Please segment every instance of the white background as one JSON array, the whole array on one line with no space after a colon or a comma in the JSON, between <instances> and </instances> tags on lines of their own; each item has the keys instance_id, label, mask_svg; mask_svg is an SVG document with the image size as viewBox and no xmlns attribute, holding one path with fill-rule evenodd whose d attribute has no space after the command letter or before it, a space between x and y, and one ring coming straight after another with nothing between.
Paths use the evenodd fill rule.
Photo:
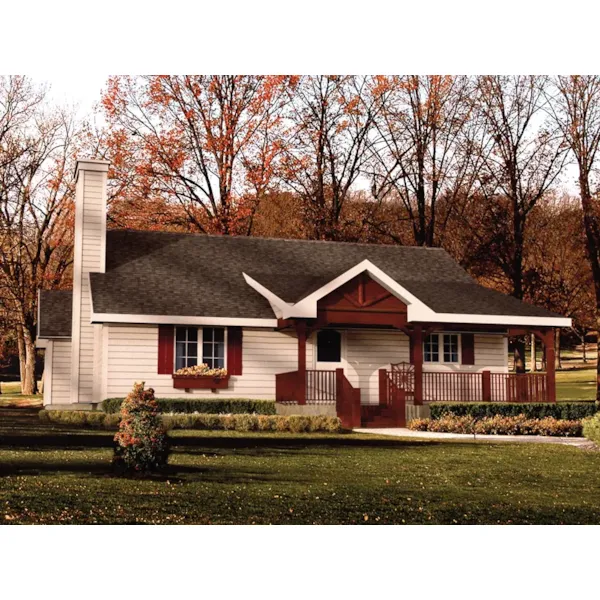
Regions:
<instances>
[{"instance_id":1,"label":"white background","mask_svg":"<svg viewBox=\"0 0 600 600\"><path fill-rule=\"evenodd\" d=\"M592 73L600 71L596 13L591 2L512 1L494 2L365 2L301 1L193 2L80 2L3 3L1 13L0 72L24 73L53 83L53 94L89 112L109 74L166 73L508 73L547 74ZM0 527L0 597L5 599L180 598L340 598L545 598L598 597L598 527L210 527Z\"/></svg>"}]
</instances>

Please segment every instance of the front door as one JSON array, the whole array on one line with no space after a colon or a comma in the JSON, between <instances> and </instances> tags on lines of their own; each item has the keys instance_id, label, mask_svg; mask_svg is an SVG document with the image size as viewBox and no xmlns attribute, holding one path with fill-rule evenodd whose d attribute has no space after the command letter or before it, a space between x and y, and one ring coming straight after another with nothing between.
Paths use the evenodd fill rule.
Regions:
<instances>
[{"instance_id":1,"label":"front door","mask_svg":"<svg viewBox=\"0 0 600 600\"><path fill-rule=\"evenodd\" d=\"M336 330L330 329L318 330L316 337L315 360L315 368L318 370L334 370L338 368L342 368L343 348L343 344L342 333Z\"/></svg>"},{"instance_id":2,"label":"front door","mask_svg":"<svg viewBox=\"0 0 600 600\"><path fill-rule=\"evenodd\" d=\"M338 331L330 329L324 329L317 332L316 336L314 357L316 370L309 373L307 380L307 398L313 401L330 403L336 401L336 380L335 369L342 368L343 352L344 348L342 334Z\"/></svg>"}]
</instances>

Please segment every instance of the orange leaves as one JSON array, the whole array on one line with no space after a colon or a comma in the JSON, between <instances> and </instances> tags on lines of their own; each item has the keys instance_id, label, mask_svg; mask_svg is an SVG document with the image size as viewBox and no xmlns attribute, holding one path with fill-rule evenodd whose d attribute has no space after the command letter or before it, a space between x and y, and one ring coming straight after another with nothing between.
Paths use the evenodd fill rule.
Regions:
<instances>
[{"instance_id":1,"label":"orange leaves","mask_svg":"<svg viewBox=\"0 0 600 600\"><path fill-rule=\"evenodd\" d=\"M255 193L255 203L270 185L281 150L281 109L289 100L288 90L297 84L298 78L291 76L160 76L133 78L111 78L103 103L110 129L108 150L122 171L128 193L144 194L149 197L158 195L181 202L191 222L202 230L216 230L228 233L253 212L240 208L240 198L248 198L250 192Z\"/></svg>"}]
</instances>

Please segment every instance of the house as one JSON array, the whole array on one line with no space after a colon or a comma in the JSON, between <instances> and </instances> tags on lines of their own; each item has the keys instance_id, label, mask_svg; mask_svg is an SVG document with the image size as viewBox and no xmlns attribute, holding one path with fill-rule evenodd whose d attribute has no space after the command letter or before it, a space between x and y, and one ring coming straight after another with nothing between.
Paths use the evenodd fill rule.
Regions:
<instances>
[{"instance_id":1,"label":"house","mask_svg":"<svg viewBox=\"0 0 600 600\"><path fill-rule=\"evenodd\" d=\"M73 291L40 291L38 345L45 349L44 404L48 408L94 409L105 398L126 396L135 381L143 380L160 397L218 397L276 399L278 412L285 414L338 414L346 424L403 425L407 416L425 415L430 401L555 401L553 328L570 326L571 320L478 285L443 249L382 245L236 237L106 229L107 161L81 160L76 167L76 210ZM509 374L507 337L533 333L545 344L547 373ZM227 371L227 377L188 378L174 372L201 362Z\"/></svg>"}]
</instances>

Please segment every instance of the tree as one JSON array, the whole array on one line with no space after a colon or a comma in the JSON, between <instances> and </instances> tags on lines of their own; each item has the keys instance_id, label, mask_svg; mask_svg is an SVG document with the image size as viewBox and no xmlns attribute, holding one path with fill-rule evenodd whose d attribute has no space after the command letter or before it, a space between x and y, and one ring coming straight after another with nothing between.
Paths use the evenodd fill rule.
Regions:
<instances>
[{"instance_id":1,"label":"tree","mask_svg":"<svg viewBox=\"0 0 600 600\"><path fill-rule=\"evenodd\" d=\"M280 153L278 142L283 108L288 100L287 88L294 85L295 78L275 76L238 76L168 76L114 77L110 79L102 101L109 128L100 144L99 154L111 159L113 166L113 178L119 180L119 195L127 198L175 201L180 203L192 228L197 231L228 234L251 233L252 219L259 202L269 189Z\"/></svg>"},{"instance_id":2,"label":"tree","mask_svg":"<svg viewBox=\"0 0 600 600\"><path fill-rule=\"evenodd\" d=\"M600 332L600 206L598 200L598 152L600 145L600 76L568 76L555 79L557 93L551 105L555 119L577 163L580 198L583 211L583 221L586 237L587 253L593 276L595 296L596 330ZM600 342L598 348L597 383L596 397L600 402Z\"/></svg>"},{"instance_id":3,"label":"tree","mask_svg":"<svg viewBox=\"0 0 600 600\"><path fill-rule=\"evenodd\" d=\"M49 109L45 103L45 90L36 87L25 77L0 78L0 229L0 298L7 326L16 330L21 370L22 393L31 394L36 391L35 370L35 344L38 289L59 287L68 281L72 259L73 190L72 175L75 128L72 118L64 111Z\"/></svg>"},{"instance_id":4,"label":"tree","mask_svg":"<svg viewBox=\"0 0 600 600\"><path fill-rule=\"evenodd\" d=\"M532 76L483 76L478 78L478 90L477 101L485 127L481 148L482 158L478 189L483 196L494 204L494 199L500 199L507 212L506 217L494 224L496 228L503 227L502 252L497 252L493 257L510 282L512 295L519 299L524 298L524 254L528 217L535 206L548 192L558 179L567 157L567 149L560 132L553 121L547 118L547 78ZM520 342L515 345L515 364L518 371L524 370L524 344Z\"/></svg>"},{"instance_id":5,"label":"tree","mask_svg":"<svg viewBox=\"0 0 600 600\"><path fill-rule=\"evenodd\" d=\"M369 78L352 76L304 76L290 93L288 131L282 146L283 155L279 173L284 184L298 195L302 202L306 237L317 239L338 240L346 239L345 231L344 208L353 191L358 179L362 174L373 143L372 135L374 120L380 108L380 102L373 89L373 83Z\"/></svg>"},{"instance_id":6,"label":"tree","mask_svg":"<svg viewBox=\"0 0 600 600\"><path fill-rule=\"evenodd\" d=\"M468 193L472 187L478 170L479 156L473 149L478 127L472 103L473 83L469 77L433 76L394 76L377 78L376 93L380 96L382 107L375 122L377 137L370 176L373 195L379 202L393 200L401 206L397 212L397 220L407 220L411 227L412 239L400 238L394 231L394 222L385 219L378 226L397 242L426 246L441 245L444 233L458 195Z\"/></svg>"},{"instance_id":7,"label":"tree","mask_svg":"<svg viewBox=\"0 0 600 600\"><path fill-rule=\"evenodd\" d=\"M585 335L593 326L594 306L593 279L589 263L585 259L585 236L582 225L582 211L580 206L569 197L546 198L531 212L524 263L525 267L524 281L525 299L533 304L544 307L553 312L572 318L574 332L584 341ZM558 367L560 363L560 330L556 331L555 355Z\"/></svg>"}]
</instances>

